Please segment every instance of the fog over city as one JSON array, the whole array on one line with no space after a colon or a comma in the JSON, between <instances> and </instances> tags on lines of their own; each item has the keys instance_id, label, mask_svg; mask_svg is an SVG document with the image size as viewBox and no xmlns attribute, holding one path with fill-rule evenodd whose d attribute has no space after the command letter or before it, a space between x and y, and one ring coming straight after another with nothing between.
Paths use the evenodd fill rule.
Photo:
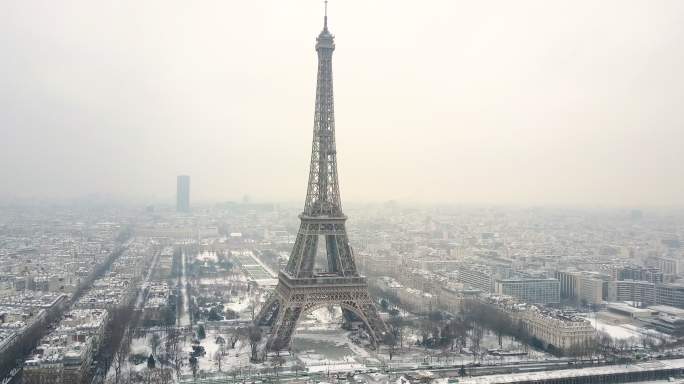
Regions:
<instances>
[{"instance_id":1,"label":"fog over city","mask_svg":"<svg viewBox=\"0 0 684 384\"><path fill-rule=\"evenodd\" d=\"M329 4L329 25L337 40L334 66L337 140L342 198L348 202L393 200L416 202L610 205L629 206L684 204L683 152L684 48L684 1L442 1L338 0ZM65 199L94 195L173 204L177 174L192 174L194 201L232 201L248 194L255 201L302 201L308 174L316 75L313 33L322 27L322 1L109 1L77 0L69 1L4 1L0 3L0 154L0 199Z\"/></svg>"},{"instance_id":2,"label":"fog over city","mask_svg":"<svg viewBox=\"0 0 684 384\"><path fill-rule=\"evenodd\" d=\"M0 384L537 384L684 383L684 49L684 0L467 1L463 0L241 0L0 0Z\"/></svg>"}]
</instances>

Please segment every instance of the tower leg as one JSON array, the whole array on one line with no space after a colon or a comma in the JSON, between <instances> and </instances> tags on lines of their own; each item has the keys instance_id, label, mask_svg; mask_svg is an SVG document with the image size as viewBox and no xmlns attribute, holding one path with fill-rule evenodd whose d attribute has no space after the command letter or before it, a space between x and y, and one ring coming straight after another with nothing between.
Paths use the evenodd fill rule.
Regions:
<instances>
[{"instance_id":1,"label":"tower leg","mask_svg":"<svg viewBox=\"0 0 684 384\"><path fill-rule=\"evenodd\" d=\"M269 326L273 324L278 315L279 311L282 306L281 304L282 300L280 300L276 292L273 292L261 308L258 315L255 320L256 325L261 326Z\"/></svg>"},{"instance_id":2,"label":"tower leg","mask_svg":"<svg viewBox=\"0 0 684 384\"><path fill-rule=\"evenodd\" d=\"M358 320L362 322L374 347L381 343L386 332L385 324L379 316L373 303L367 293L352 300L350 292L337 292L338 295L346 296L345 300L328 300L293 302L284 299L274 292L274 298L269 300L262 309L257 320L258 325L268 328L269 337L265 345L266 352L270 351L287 350L290 346L291 340L301 316L325 305L339 305L342 309L346 321Z\"/></svg>"},{"instance_id":3,"label":"tower leg","mask_svg":"<svg viewBox=\"0 0 684 384\"><path fill-rule=\"evenodd\" d=\"M272 351L284 350L289 348L292 336L302 313L302 307L294 305L283 305L276 321L272 326L270 335L266 347L267 350Z\"/></svg>"}]
</instances>

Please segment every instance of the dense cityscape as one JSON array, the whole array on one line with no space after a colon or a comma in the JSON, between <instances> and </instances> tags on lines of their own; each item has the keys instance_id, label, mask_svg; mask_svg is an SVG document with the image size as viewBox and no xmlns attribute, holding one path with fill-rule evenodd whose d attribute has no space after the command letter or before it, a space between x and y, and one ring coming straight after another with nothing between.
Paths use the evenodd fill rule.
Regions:
<instances>
[{"instance_id":1,"label":"dense cityscape","mask_svg":"<svg viewBox=\"0 0 684 384\"><path fill-rule=\"evenodd\" d=\"M209 201L193 198L206 184L196 188L192 172L175 176L175 201L152 198L120 199L98 196L58 199L25 197L0 201L0 384L333 383L538 384L647 383L684 382L684 210L663 204L556 205L423 203L388 199L376 203L345 202L338 174L338 150L351 154L359 143L337 144L332 64L336 43L328 22L328 1L323 2L322 30L315 39L317 62L313 132L304 205L249 197ZM265 156L265 148L256 148L239 162ZM272 169L249 174L270 183ZM535 189L552 185L540 178ZM383 184L382 171L370 181ZM155 150L140 156L152 162ZM127 173L140 169L125 163ZM85 175L97 180L99 171Z\"/></svg>"},{"instance_id":2,"label":"dense cityscape","mask_svg":"<svg viewBox=\"0 0 684 384\"><path fill-rule=\"evenodd\" d=\"M277 271L285 267L296 236L296 207L240 202L189 208L179 201L179 213L167 207L77 207L62 206L2 207L0 335L4 381L10 383L16 375L25 383L138 382L212 382L220 378L233 382L262 378L301 382L336 378L359 382L382 382L402 377L421 380L457 377L467 383L503 375L513 379L523 371L582 375L592 369L604 372L615 364L653 367L652 375L678 367L684 356L684 285L681 280L683 215L648 210L406 206L395 202L346 208L352 222L349 233L359 269L366 276L380 316L391 330L379 346L373 346L366 330L359 321L346 321L339 306L325 306L302 316L290 348L279 353L261 353L259 346L266 337L252 321L278 281Z\"/></svg>"}]
</instances>

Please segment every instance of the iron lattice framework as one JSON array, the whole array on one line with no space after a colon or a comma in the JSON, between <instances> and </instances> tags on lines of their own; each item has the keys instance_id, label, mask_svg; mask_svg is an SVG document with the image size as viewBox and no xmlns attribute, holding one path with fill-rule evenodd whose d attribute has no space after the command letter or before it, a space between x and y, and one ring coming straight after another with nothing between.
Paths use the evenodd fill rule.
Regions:
<instances>
[{"instance_id":1,"label":"iron lattice framework","mask_svg":"<svg viewBox=\"0 0 684 384\"><path fill-rule=\"evenodd\" d=\"M327 29L327 14L324 18L324 27L317 39L318 66L314 125L309 178L305 206L300 218L300 228L286 268L279 273L279 282L274 292L264 304L257 318L257 324L270 330L266 345L266 350L280 350L288 348L298 321L302 315L322 306L335 305L341 306L347 320L355 318L363 322L373 343L380 341L385 332L385 326L378 314L369 293L366 279L358 274L345 227L346 217L342 212L337 171L332 70L332 54L335 48L333 35ZM325 272L314 268L319 245L324 240L327 264Z\"/></svg>"}]
</instances>

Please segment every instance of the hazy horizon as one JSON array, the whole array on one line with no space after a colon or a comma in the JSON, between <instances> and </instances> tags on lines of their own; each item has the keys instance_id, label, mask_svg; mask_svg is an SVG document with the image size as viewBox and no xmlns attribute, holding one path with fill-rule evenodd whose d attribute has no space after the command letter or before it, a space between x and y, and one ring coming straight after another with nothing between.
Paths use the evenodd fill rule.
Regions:
<instances>
[{"instance_id":1,"label":"hazy horizon","mask_svg":"<svg viewBox=\"0 0 684 384\"><path fill-rule=\"evenodd\" d=\"M331 0L329 26L337 41L333 57L336 129L342 202L386 201L465 204L684 206L684 119L680 106L684 96L684 1L435 2ZM316 70L315 38L322 26L322 0L238 2L122 1L0 2L0 73L0 178L4 181L0 200L67 199L90 195L173 203L177 174L191 175L191 202L238 200L247 194L255 201L304 202L313 122Z\"/></svg>"}]
</instances>

